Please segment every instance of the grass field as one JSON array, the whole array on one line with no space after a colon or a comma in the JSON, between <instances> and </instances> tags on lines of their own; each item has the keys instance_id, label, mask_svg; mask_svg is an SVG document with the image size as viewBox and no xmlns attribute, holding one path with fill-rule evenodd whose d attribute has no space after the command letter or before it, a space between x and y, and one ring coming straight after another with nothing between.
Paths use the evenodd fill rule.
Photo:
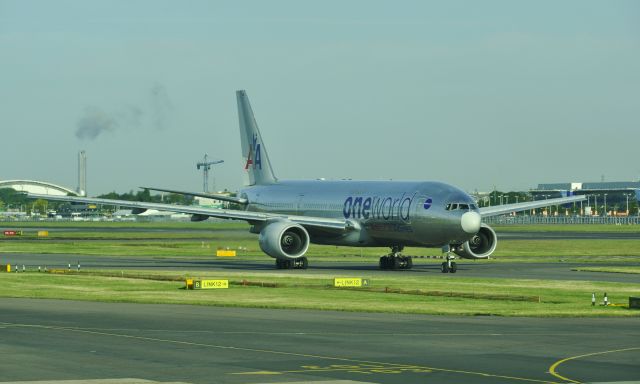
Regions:
<instances>
[{"instance_id":1,"label":"grass field","mask_svg":"<svg viewBox=\"0 0 640 384\"><path fill-rule=\"evenodd\" d=\"M591 306L591 294L608 292L610 302L626 304L629 296L640 296L640 284L630 284L602 282L468 278L460 275L424 276L393 275L372 279L370 290L341 290L330 287L333 275L305 275L303 271L271 272L255 274L249 272L187 273L124 270L120 271L84 271L78 275L36 273L0 273L0 297L26 297L104 301L282 308L292 308L403 313L514 316L640 316L640 312L617 306L609 307ZM256 235L249 234L247 224L233 223L66 223L45 224L51 236L37 239L36 230L45 226L41 223L32 226L0 223L0 227L25 230L24 237L0 241L0 264L4 253L54 253L135 257L210 259L218 247L240 248L236 260L265 260L266 256L260 251ZM588 269L598 270L598 262L625 261L640 262L640 240L586 240L501 240L491 262L574 261L590 263ZM307 255L315 261L364 261L375 265L379 256L388 252L386 248L356 248L312 245ZM188 277L205 278L225 278L235 282L245 280L266 282L279 288L233 285L227 290L186 291L183 280ZM416 256L440 255L440 249L407 248L404 253ZM415 263L441 263L440 259L416 258ZM539 302L517 300L521 296L539 297ZM567 226L580 231L599 226ZM638 268L623 268L625 272L639 273ZM417 291L403 293L384 293L385 287L389 291ZM521 227L517 231L532 231L529 226Z\"/></svg>"},{"instance_id":2,"label":"grass field","mask_svg":"<svg viewBox=\"0 0 640 384\"><path fill-rule=\"evenodd\" d=\"M640 311L630 310L622 306L591 306L591 292L608 292L610 302L626 304L628 297L640 295L640 285L596 282L583 283L539 280L492 279L476 279L457 276L453 279L429 279L404 276L372 279L370 290L331 288L332 276L290 276L280 273L253 275L239 272L192 275L188 273L175 275L152 272L114 272L115 276L122 273L122 277L93 276L90 272L75 275L35 273L0 274L0 297L19 297L141 303L161 303L222 306L331 310L429 314L557 317L578 316L640 316ZM161 279L182 279L187 277L210 278L225 278L237 283L227 289L205 290L184 290L184 281L165 281ZM278 288L238 285L243 279L280 285ZM418 290L425 294L383 293L386 286L391 289ZM540 302L516 300L520 296L539 296ZM456 297L475 293L479 298Z\"/></svg>"}]
</instances>

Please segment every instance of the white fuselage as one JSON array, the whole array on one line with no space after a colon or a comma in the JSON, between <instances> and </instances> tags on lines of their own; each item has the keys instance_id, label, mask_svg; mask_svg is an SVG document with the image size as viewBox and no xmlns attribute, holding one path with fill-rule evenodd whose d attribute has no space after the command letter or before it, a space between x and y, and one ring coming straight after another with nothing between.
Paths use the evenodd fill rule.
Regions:
<instances>
[{"instance_id":1,"label":"white fuselage","mask_svg":"<svg viewBox=\"0 0 640 384\"><path fill-rule=\"evenodd\" d=\"M465 212L478 212L474 201L469 195L457 188L441 182L381 181L340 181L309 180L305 181L280 181L276 183L248 187L240 191L240 197L245 198L250 202L246 209L252 211L290 215L347 219L355 223L359 230L345 234L335 234L330 231L310 230L311 239L313 243L359 246L392 246L396 245L437 246L462 243L470 239L475 233L466 233L461 224L461 219Z\"/></svg>"}]
</instances>

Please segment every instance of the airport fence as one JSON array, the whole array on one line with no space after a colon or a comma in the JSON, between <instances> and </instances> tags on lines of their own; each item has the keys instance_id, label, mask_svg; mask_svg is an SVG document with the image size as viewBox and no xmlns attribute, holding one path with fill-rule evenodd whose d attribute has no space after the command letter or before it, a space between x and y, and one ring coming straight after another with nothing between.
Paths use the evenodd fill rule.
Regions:
<instances>
[{"instance_id":1,"label":"airport fence","mask_svg":"<svg viewBox=\"0 0 640 384\"><path fill-rule=\"evenodd\" d=\"M483 221L488 224L506 224L522 225L545 224L599 224L622 225L636 225L640 224L640 216L628 216L624 217L620 216L559 216L555 217L533 216L515 216L499 216L484 218Z\"/></svg>"}]
</instances>

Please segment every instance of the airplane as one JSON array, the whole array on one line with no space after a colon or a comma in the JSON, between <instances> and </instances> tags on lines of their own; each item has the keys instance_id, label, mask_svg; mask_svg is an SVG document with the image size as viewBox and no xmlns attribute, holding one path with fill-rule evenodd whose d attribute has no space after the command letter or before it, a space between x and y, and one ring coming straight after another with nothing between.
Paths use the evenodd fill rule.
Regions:
<instances>
[{"instance_id":1,"label":"airplane","mask_svg":"<svg viewBox=\"0 0 640 384\"><path fill-rule=\"evenodd\" d=\"M28 198L129 207L135 215L151 209L189 214L192 221L206 220L210 217L247 221L251 225L250 232L258 235L258 243L263 252L274 259L277 269L307 269L308 263L306 253L311 243L317 244L358 247L389 247L391 252L379 258L380 269L410 269L413 265L411 256L402 255L403 247L440 247L446 256L440 268L443 273L457 272L456 256L468 259L487 259L496 250L497 238L495 231L481 220L486 217L585 200L583 195L479 208L471 196L457 187L438 181L363 181L341 180L281 180L276 177L246 92L241 90L236 92L244 170L248 179L247 185L234 197L157 188L148 188L161 191L216 198L238 204L243 209L237 210L68 196L56 196L28 193Z\"/></svg>"}]
</instances>

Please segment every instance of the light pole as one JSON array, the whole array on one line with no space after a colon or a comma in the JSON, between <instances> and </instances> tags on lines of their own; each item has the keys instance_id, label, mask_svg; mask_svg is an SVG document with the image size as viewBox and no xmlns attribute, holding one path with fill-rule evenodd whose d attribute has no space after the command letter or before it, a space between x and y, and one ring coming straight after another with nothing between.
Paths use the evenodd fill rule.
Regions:
<instances>
[{"instance_id":1,"label":"light pole","mask_svg":"<svg viewBox=\"0 0 640 384\"><path fill-rule=\"evenodd\" d=\"M551 207L549 206L547 206L547 217L550 217L551 215ZM549 200L548 199L550 195L543 195L545 196L545 200Z\"/></svg>"},{"instance_id":2,"label":"light pole","mask_svg":"<svg viewBox=\"0 0 640 384\"><path fill-rule=\"evenodd\" d=\"M598 195L596 193L594 196L595 215L596 216L598 216L598 212L597 199Z\"/></svg>"},{"instance_id":3,"label":"light pole","mask_svg":"<svg viewBox=\"0 0 640 384\"><path fill-rule=\"evenodd\" d=\"M626 213L628 217L629 214L629 198L630 194L625 194L626 200Z\"/></svg>"},{"instance_id":4,"label":"light pole","mask_svg":"<svg viewBox=\"0 0 640 384\"><path fill-rule=\"evenodd\" d=\"M604 216L606 217L608 215L607 206L607 193L602 194L604 195Z\"/></svg>"},{"instance_id":5,"label":"light pole","mask_svg":"<svg viewBox=\"0 0 640 384\"><path fill-rule=\"evenodd\" d=\"M583 216L584 215L583 206L583 202L581 199L580 204L580 216Z\"/></svg>"}]
</instances>

